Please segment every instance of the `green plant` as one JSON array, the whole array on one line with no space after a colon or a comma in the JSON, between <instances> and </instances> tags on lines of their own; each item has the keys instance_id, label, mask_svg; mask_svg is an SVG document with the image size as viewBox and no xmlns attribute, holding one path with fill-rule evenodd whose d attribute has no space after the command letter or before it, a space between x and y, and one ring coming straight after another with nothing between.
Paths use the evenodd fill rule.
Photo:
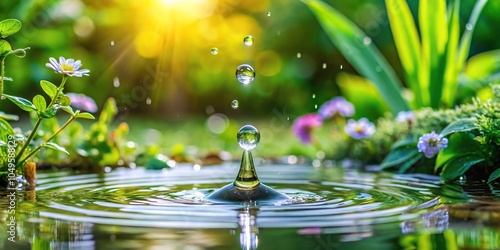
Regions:
<instances>
[{"instance_id":1,"label":"green plant","mask_svg":"<svg viewBox=\"0 0 500 250\"><path fill-rule=\"evenodd\" d=\"M414 21L409 8L405 0L386 0L388 16L395 43L405 74L407 84L415 96L411 106L415 108L428 107L437 108L443 106L449 107L453 105L458 85L458 76L463 70L469 51L472 36L478 17L488 0L478 0L460 40L459 37L459 18L460 0L452 0L447 8L445 0L419 0L418 26ZM387 103L393 114L403 110L409 110L409 105L402 95L402 85L396 76L393 69L364 32L339 12L325 3L318 0L303 0L317 18L332 42L338 47L340 51L359 73L371 81Z\"/></svg>"}]
</instances>

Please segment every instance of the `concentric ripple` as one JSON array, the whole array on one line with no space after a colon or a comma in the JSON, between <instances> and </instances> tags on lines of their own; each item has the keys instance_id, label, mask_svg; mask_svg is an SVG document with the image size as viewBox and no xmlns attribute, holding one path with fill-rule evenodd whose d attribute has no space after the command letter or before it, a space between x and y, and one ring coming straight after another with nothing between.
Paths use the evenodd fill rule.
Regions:
<instances>
[{"instance_id":1,"label":"concentric ripple","mask_svg":"<svg viewBox=\"0 0 500 250\"><path fill-rule=\"evenodd\" d=\"M190 165L179 165L172 169L161 171L149 171L142 169L118 169L102 175L94 174L70 175L64 172L53 174L42 174L38 175L37 197L34 210L38 210L40 217L69 221L111 225L165 228L238 228L242 211L252 210L259 228L337 228L343 232L351 230L358 231L361 226L407 221L420 216L426 208L439 204L438 194L440 186L437 179L423 176L360 173L339 168L316 168L304 165L263 165L256 168L262 182L291 197L290 201L272 205L246 204L212 204L203 200L206 195L232 181L238 169L238 163L228 163L223 165L194 168Z\"/></svg>"}]
</instances>

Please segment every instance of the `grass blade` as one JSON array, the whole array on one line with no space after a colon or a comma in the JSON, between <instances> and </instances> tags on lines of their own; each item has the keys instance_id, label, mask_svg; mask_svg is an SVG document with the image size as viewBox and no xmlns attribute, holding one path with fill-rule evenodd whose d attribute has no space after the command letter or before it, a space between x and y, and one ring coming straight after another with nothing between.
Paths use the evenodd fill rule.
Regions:
<instances>
[{"instance_id":1,"label":"grass blade","mask_svg":"<svg viewBox=\"0 0 500 250\"><path fill-rule=\"evenodd\" d=\"M446 0L419 0L419 24L421 35L424 65L428 65L428 71L429 75L427 79L422 79L422 81L429 81L430 106L434 108L439 107L439 103L441 99L444 81L444 69L446 45L448 38L448 31L446 7Z\"/></svg>"},{"instance_id":2,"label":"grass blade","mask_svg":"<svg viewBox=\"0 0 500 250\"><path fill-rule=\"evenodd\" d=\"M448 31L449 37L447 44L446 53L446 61L444 85L443 92L442 101L447 107L453 106L456 92L458 85L458 68L456 68L456 62L457 52L459 40L459 34L460 30L459 26L460 4L460 0L453 0L451 4L448 27Z\"/></svg>"},{"instance_id":3,"label":"grass blade","mask_svg":"<svg viewBox=\"0 0 500 250\"><path fill-rule=\"evenodd\" d=\"M315 0L302 0L310 9L316 17L330 39L339 49L344 56L359 73L374 83L377 89L389 106L393 114L397 114L399 111L408 110L409 106L401 94L402 85L393 70L377 48L371 43L366 43L368 37L353 23L343 15L332 7L321 1Z\"/></svg>"},{"instance_id":4,"label":"grass blade","mask_svg":"<svg viewBox=\"0 0 500 250\"><path fill-rule=\"evenodd\" d=\"M488 1L489 0L479 0L474 7L467 25L465 30L461 38L459 47L457 64L458 70L461 70L468 56L472 37L472 35L481 12Z\"/></svg>"},{"instance_id":5,"label":"grass blade","mask_svg":"<svg viewBox=\"0 0 500 250\"><path fill-rule=\"evenodd\" d=\"M415 96L415 107L422 107L424 103L428 103L428 95L427 91L422 91L428 88L424 86L420 86L421 82L419 78L419 67L421 60L421 47L417 30L415 23L408 5L405 0L386 0L386 5L391 29L394 37L394 41L403 67L405 71L407 81Z\"/></svg>"}]
</instances>

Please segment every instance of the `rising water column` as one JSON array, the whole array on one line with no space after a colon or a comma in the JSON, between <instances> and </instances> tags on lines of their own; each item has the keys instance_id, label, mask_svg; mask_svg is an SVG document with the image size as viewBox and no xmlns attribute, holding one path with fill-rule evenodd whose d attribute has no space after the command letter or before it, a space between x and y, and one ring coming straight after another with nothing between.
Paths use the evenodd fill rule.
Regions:
<instances>
[{"instance_id":1,"label":"rising water column","mask_svg":"<svg viewBox=\"0 0 500 250\"><path fill-rule=\"evenodd\" d=\"M239 171L235 181L208 195L207 200L218 203L239 202L275 203L281 201L289 200L289 197L267 186L259 181L255 168L252 155L250 151L257 146L260 140L260 132L253 126L249 125L245 125L237 132L237 140L240 146L244 151L242 157Z\"/></svg>"}]
</instances>

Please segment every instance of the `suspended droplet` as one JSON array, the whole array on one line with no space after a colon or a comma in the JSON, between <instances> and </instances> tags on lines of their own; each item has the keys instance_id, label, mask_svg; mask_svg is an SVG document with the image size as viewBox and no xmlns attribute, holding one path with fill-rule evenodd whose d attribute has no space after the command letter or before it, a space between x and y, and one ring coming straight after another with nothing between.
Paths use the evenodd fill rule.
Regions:
<instances>
[{"instance_id":1,"label":"suspended droplet","mask_svg":"<svg viewBox=\"0 0 500 250\"><path fill-rule=\"evenodd\" d=\"M325 63L323 63L322 68L325 69L327 68L327 64Z\"/></svg>"},{"instance_id":2,"label":"suspended droplet","mask_svg":"<svg viewBox=\"0 0 500 250\"><path fill-rule=\"evenodd\" d=\"M233 100L231 104L231 106L233 109L237 109L239 106L239 101L237 100Z\"/></svg>"},{"instance_id":3,"label":"suspended droplet","mask_svg":"<svg viewBox=\"0 0 500 250\"><path fill-rule=\"evenodd\" d=\"M317 109L318 107L318 105L316 103L314 106L314 109Z\"/></svg>"},{"instance_id":4,"label":"suspended droplet","mask_svg":"<svg viewBox=\"0 0 500 250\"><path fill-rule=\"evenodd\" d=\"M218 53L218 48L215 47L211 49L211 54L213 55L217 55Z\"/></svg>"},{"instance_id":5,"label":"suspended droplet","mask_svg":"<svg viewBox=\"0 0 500 250\"><path fill-rule=\"evenodd\" d=\"M239 82L245 85L247 85L251 83L255 78L255 72L253 68L250 65L246 64L241 64L243 65L238 66L236 70L236 77Z\"/></svg>"},{"instance_id":6,"label":"suspended droplet","mask_svg":"<svg viewBox=\"0 0 500 250\"><path fill-rule=\"evenodd\" d=\"M237 140L239 144L239 146L245 150L250 150L256 147L258 144L260 140L260 134L259 132L254 126L250 125L246 125L242 127L241 127L237 134Z\"/></svg>"},{"instance_id":7,"label":"suspended droplet","mask_svg":"<svg viewBox=\"0 0 500 250\"><path fill-rule=\"evenodd\" d=\"M343 65L340 65L340 69L343 69Z\"/></svg>"},{"instance_id":8,"label":"suspended droplet","mask_svg":"<svg viewBox=\"0 0 500 250\"><path fill-rule=\"evenodd\" d=\"M114 46L116 44L114 43L116 42L112 41L110 42L111 46Z\"/></svg>"},{"instance_id":9,"label":"suspended droplet","mask_svg":"<svg viewBox=\"0 0 500 250\"><path fill-rule=\"evenodd\" d=\"M120 86L120 81L118 77L116 75L113 80L113 85L116 89L117 88Z\"/></svg>"},{"instance_id":10,"label":"suspended droplet","mask_svg":"<svg viewBox=\"0 0 500 250\"><path fill-rule=\"evenodd\" d=\"M297 53L297 58L301 58L301 53L299 53L301 52Z\"/></svg>"},{"instance_id":11,"label":"suspended droplet","mask_svg":"<svg viewBox=\"0 0 500 250\"><path fill-rule=\"evenodd\" d=\"M252 46L254 41L254 40L253 36L249 35L248 35L244 37L243 41L244 45L248 46Z\"/></svg>"},{"instance_id":12,"label":"suspended droplet","mask_svg":"<svg viewBox=\"0 0 500 250\"><path fill-rule=\"evenodd\" d=\"M267 12L267 16L270 17L271 16L271 12Z\"/></svg>"},{"instance_id":13,"label":"suspended droplet","mask_svg":"<svg viewBox=\"0 0 500 250\"><path fill-rule=\"evenodd\" d=\"M150 97L149 96L146 100L146 104L149 105L153 102L152 101Z\"/></svg>"},{"instance_id":14,"label":"suspended droplet","mask_svg":"<svg viewBox=\"0 0 500 250\"><path fill-rule=\"evenodd\" d=\"M467 31L468 29L469 31L473 29L473 25L471 23L467 23L465 27Z\"/></svg>"},{"instance_id":15,"label":"suspended droplet","mask_svg":"<svg viewBox=\"0 0 500 250\"><path fill-rule=\"evenodd\" d=\"M312 98L315 99L316 97L316 95L314 94L312 94Z\"/></svg>"},{"instance_id":16,"label":"suspended droplet","mask_svg":"<svg viewBox=\"0 0 500 250\"><path fill-rule=\"evenodd\" d=\"M364 37L363 42L366 46L367 45L371 44L372 40L370 37Z\"/></svg>"}]
</instances>

